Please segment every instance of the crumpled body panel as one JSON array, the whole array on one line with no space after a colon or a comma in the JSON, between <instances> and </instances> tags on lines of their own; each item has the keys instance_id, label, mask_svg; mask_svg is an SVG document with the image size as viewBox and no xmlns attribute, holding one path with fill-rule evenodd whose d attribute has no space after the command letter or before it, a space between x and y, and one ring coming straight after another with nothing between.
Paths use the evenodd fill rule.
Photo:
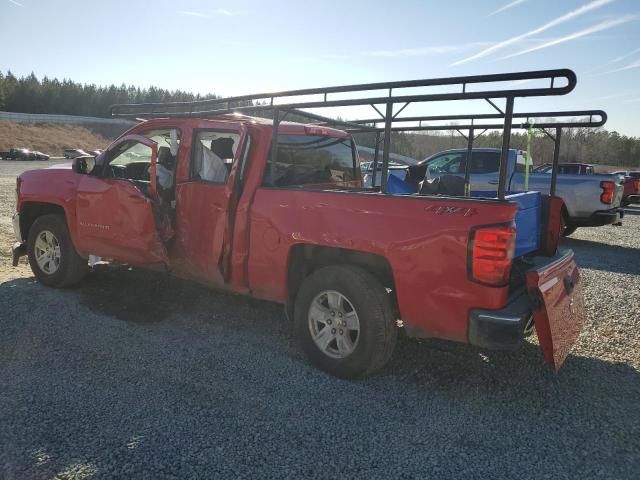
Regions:
<instances>
[{"instance_id":1,"label":"crumpled body panel","mask_svg":"<svg viewBox=\"0 0 640 480\"><path fill-rule=\"evenodd\" d=\"M564 362L576 341L582 328L585 315L584 296L579 271L574 260L574 254L569 249L557 261L540 269L527 272L527 285L535 307L533 312L535 325L545 362L558 369Z\"/></svg>"}]
</instances>

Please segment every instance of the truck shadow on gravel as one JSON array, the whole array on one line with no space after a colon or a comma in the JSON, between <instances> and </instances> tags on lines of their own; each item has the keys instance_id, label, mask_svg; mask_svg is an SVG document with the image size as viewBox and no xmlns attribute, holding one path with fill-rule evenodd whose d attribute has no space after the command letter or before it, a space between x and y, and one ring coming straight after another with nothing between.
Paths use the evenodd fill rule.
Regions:
<instances>
[{"instance_id":1,"label":"truck shadow on gravel","mask_svg":"<svg viewBox=\"0 0 640 480\"><path fill-rule=\"evenodd\" d=\"M80 301L94 313L111 316L123 321L148 324L162 322L175 315L205 317L217 311L220 303L224 303L224 308L233 311L233 304L269 305L281 312L282 308L270 303L217 291L194 282L177 278L167 274L120 266L97 265L77 290L80 295Z\"/></svg>"},{"instance_id":2,"label":"truck shadow on gravel","mask_svg":"<svg viewBox=\"0 0 640 480\"><path fill-rule=\"evenodd\" d=\"M177 278L168 274L112 265L97 265L76 290L79 295L80 302L94 313L109 316L127 322L142 324L169 322L178 318L185 322L224 322L230 319L235 323L244 321L243 316L250 312L249 319L255 315L261 318L270 317L274 319L283 318L281 306L272 303L218 291L191 281ZM257 324L256 328L262 327Z\"/></svg>"},{"instance_id":3,"label":"truck shadow on gravel","mask_svg":"<svg viewBox=\"0 0 640 480\"><path fill-rule=\"evenodd\" d=\"M597 242L589 240L575 239L566 239L565 245L574 250L577 256L577 261L578 267L625 274L640 274L640 249Z\"/></svg>"},{"instance_id":4,"label":"truck shadow on gravel","mask_svg":"<svg viewBox=\"0 0 640 480\"><path fill-rule=\"evenodd\" d=\"M124 321L139 323L153 323L160 322L175 313L189 314L199 298L210 293L206 288L186 281L177 280L166 274L134 269L120 266L96 265L77 290L80 295L80 302L95 313L111 316Z\"/></svg>"}]
</instances>

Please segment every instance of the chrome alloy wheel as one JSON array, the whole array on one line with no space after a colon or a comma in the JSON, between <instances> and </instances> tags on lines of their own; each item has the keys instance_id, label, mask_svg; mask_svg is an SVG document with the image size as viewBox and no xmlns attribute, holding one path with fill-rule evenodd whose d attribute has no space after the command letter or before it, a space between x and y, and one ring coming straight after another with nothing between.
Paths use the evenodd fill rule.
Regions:
<instances>
[{"instance_id":1,"label":"chrome alloy wheel","mask_svg":"<svg viewBox=\"0 0 640 480\"><path fill-rule=\"evenodd\" d=\"M308 315L308 324L311 335L317 347L325 354L333 358L342 359L354 352L360 337L360 327L358 314L349 299L337 291L325 290L318 294L310 304Z\"/></svg>"},{"instance_id":2,"label":"chrome alloy wheel","mask_svg":"<svg viewBox=\"0 0 640 480\"><path fill-rule=\"evenodd\" d=\"M36 261L42 272L50 275L55 273L60 266L61 256L61 251L59 242L53 233L47 230L43 230L38 235L34 247Z\"/></svg>"}]
</instances>

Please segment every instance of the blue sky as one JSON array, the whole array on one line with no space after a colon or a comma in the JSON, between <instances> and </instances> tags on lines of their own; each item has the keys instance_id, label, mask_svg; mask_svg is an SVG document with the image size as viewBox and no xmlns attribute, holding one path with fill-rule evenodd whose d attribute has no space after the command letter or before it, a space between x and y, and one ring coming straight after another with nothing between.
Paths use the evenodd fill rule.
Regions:
<instances>
[{"instance_id":1,"label":"blue sky","mask_svg":"<svg viewBox=\"0 0 640 480\"><path fill-rule=\"evenodd\" d=\"M564 97L517 100L516 111L602 108L609 113L608 129L640 137L640 0L583 0L387 1L365 0L308 2L304 1L207 0L165 1L0 0L0 21L3 30L0 45L0 69L23 75L35 72L37 76L64 77L87 83L149 85L224 95L319 86L569 67L576 71L579 80L575 91ZM488 112L489 106L473 102L463 105L410 105L405 114ZM351 112L332 112L347 116L372 116L367 109Z\"/></svg>"}]
</instances>

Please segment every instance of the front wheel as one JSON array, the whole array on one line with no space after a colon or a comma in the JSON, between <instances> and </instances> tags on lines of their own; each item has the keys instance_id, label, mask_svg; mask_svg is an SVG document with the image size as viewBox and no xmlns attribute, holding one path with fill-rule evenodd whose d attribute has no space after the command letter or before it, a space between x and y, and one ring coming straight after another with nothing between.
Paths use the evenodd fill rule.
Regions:
<instances>
[{"instance_id":1,"label":"front wheel","mask_svg":"<svg viewBox=\"0 0 640 480\"><path fill-rule=\"evenodd\" d=\"M29 230L27 245L27 250L30 266L38 281L48 286L55 287L67 287L78 283L84 276L88 270L87 261L78 255L71 241L64 215L48 214L37 218Z\"/></svg>"},{"instance_id":2,"label":"front wheel","mask_svg":"<svg viewBox=\"0 0 640 480\"><path fill-rule=\"evenodd\" d=\"M313 364L319 368L338 377L354 379L363 377L383 367L390 360L397 338L394 311L389 293L375 277L363 269L349 266L328 266L314 272L304 280L296 298L294 308L294 322L297 337L302 349Z\"/></svg>"}]
</instances>

